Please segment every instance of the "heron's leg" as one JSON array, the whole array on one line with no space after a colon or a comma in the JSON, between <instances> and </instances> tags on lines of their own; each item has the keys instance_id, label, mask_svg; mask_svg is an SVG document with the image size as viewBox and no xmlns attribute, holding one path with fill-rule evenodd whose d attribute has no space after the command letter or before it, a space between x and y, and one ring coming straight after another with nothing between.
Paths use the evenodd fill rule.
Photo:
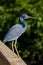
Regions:
<instances>
[{"instance_id":1,"label":"heron's leg","mask_svg":"<svg viewBox=\"0 0 43 65\"><path fill-rule=\"evenodd\" d=\"M13 45L14 41L12 41L12 50L14 53L14 49Z\"/></svg>"},{"instance_id":2,"label":"heron's leg","mask_svg":"<svg viewBox=\"0 0 43 65\"><path fill-rule=\"evenodd\" d=\"M20 57L20 56L17 49L16 45L17 43L17 38L15 41L15 49L17 53L18 57Z\"/></svg>"}]
</instances>

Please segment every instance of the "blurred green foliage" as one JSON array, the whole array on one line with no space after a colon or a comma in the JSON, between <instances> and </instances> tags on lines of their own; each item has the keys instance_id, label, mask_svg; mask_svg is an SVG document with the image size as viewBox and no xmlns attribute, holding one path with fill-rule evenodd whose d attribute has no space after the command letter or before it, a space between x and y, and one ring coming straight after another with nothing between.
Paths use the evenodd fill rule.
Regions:
<instances>
[{"instance_id":1,"label":"blurred green foliage","mask_svg":"<svg viewBox=\"0 0 43 65\"><path fill-rule=\"evenodd\" d=\"M34 17L38 18L40 20L31 20L33 19L29 20L31 19L27 20L26 19L28 26L26 31L18 40L18 42L17 47L20 54L23 58L29 58L33 59L42 60L43 58L43 0L0 0L0 38L2 41L4 37L7 32L10 28L12 26L18 23L20 23L19 20L17 20L19 16L23 13L27 14ZM7 43L7 44L10 48L11 46L10 42L9 44Z\"/></svg>"}]
</instances>

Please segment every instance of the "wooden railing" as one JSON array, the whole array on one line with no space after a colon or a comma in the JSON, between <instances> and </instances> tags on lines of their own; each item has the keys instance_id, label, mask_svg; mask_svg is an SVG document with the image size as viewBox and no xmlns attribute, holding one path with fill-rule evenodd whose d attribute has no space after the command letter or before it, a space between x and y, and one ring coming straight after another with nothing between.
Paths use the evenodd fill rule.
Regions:
<instances>
[{"instance_id":1,"label":"wooden railing","mask_svg":"<svg viewBox=\"0 0 43 65\"><path fill-rule=\"evenodd\" d=\"M22 59L21 57L17 58L19 57L13 52L12 51L12 50L7 47L4 43L0 41L0 65L27 65Z\"/></svg>"}]
</instances>

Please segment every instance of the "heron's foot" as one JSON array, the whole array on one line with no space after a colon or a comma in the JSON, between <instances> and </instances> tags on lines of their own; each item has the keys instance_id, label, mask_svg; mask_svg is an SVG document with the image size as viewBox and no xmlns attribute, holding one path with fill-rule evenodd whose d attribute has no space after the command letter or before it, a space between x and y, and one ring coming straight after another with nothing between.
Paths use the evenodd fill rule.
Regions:
<instances>
[{"instance_id":1,"label":"heron's foot","mask_svg":"<svg viewBox=\"0 0 43 65\"><path fill-rule=\"evenodd\" d=\"M16 52L19 59L20 56L19 53Z\"/></svg>"},{"instance_id":2,"label":"heron's foot","mask_svg":"<svg viewBox=\"0 0 43 65\"><path fill-rule=\"evenodd\" d=\"M11 50L14 52L14 49Z\"/></svg>"},{"instance_id":3,"label":"heron's foot","mask_svg":"<svg viewBox=\"0 0 43 65\"><path fill-rule=\"evenodd\" d=\"M18 55L17 53L18 59L20 57L19 53Z\"/></svg>"},{"instance_id":4,"label":"heron's foot","mask_svg":"<svg viewBox=\"0 0 43 65\"><path fill-rule=\"evenodd\" d=\"M18 50L17 52L17 47L16 49L14 44L14 46L15 50L19 59L20 56Z\"/></svg>"}]
</instances>

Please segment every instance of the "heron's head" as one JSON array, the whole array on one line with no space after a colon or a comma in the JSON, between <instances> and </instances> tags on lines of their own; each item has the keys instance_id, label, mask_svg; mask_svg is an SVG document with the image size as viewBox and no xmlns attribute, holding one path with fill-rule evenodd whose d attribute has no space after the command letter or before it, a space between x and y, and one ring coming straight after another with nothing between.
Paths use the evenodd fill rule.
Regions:
<instances>
[{"instance_id":1,"label":"heron's head","mask_svg":"<svg viewBox=\"0 0 43 65\"><path fill-rule=\"evenodd\" d=\"M37 18L26 15L28 14L23 14L19 17L21 17L25 19L37 19Z\"/></svg>"}]
</instances>

